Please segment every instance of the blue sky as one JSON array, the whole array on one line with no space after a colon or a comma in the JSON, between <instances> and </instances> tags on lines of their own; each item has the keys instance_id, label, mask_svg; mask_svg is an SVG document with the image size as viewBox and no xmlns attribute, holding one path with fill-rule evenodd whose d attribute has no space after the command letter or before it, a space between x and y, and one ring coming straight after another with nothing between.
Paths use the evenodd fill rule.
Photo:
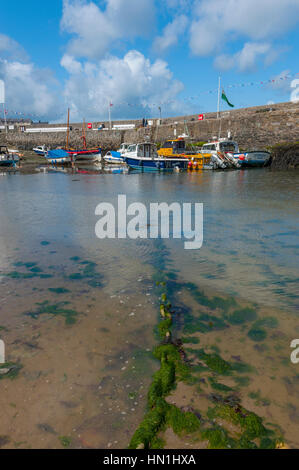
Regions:
<instances>
[{"instance_id":1,"label":"blue sky","mask_svg":"<svg viewBox=\"0 0 299 470\"><path fill-rule=\"evenodd\" d=\"M112 114L113 118L158 117L160 105L163 117L191 113L202 113L216 110L218 78L221 74L223 87L231 102L240 107L280 102L290 100L292 79L299 78L298 50L299 38L299 0L80 0L16 1L1 5L0 52L0 77L6 84L6 108L10 116L59 121L65 117L67 107L71 107L72 119L102 120L107 118L108 102L113 103ZM224 102L223 109L228 109Z\"/></svg>"}]
</instances>

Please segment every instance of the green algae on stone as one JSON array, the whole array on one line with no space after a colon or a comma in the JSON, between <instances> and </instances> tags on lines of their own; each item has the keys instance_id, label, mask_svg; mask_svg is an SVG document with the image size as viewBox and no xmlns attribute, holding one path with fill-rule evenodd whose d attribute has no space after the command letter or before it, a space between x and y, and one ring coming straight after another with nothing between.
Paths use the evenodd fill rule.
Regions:
<instances>
[{"instance_id":1,"label":"green algae on stone","mask_svg":"<svg viewBox=\"0 0 299 470\"><path fill-rule=\"evenodd\" d=\"M70 446L71 444L71 438L70 438L66 436L59 436L59 438L58 438L62 446L66 448Z\"/></svg>"},{"instance_id":2,"label":"green algae on stone","mask_svg":"<svg viewBox=\"0 0 299 470\"><path fill-rule=\"evenodd\" d=\"M216 372L223 375L226 375L230 373L232 369L231 365L217 354L209 354L205 353L204 349L199 349L201 350L192 350L193 354L195 354L198 359L199 359L207 365L207 367Z\"/></svg>"},{"instance_id":3,"label":"green algae on stone","mask_svg":"<svg viewBox=\"0 0 299 470\"><path fill-rule=\"evenodd\" d=\"M70 260L76 262L80 261L80 257L76 256L72 257L71 256Z\"/></svg>"},{"instance_id":4,"label":"green algae on stone","mask_svg":"<svg viewBox=\"0 0 299 470\"><path fill-rule=\"evenodd\" d=\"M182 337L181 339L182 343L191 344L198 344L200 343L200 339L196 337L189 336L187 337Z\"/></svg>"},{"instance_id":5,"label":"green algae on stone","mask_svg":"<svg viewBox=\"0 0 299 470\"><path fill-rule=\"evenodd\" d=\"M94 262L86 260L82 261L78 260L77 267L82 269L83 270L69 275L68 278L72 280L79 280L86 281L89 286L92 287L96 288L98 287L102 287L102 280L103 276L99 273L96 270L97 264Z\"/></svg>"},{"instance_id":6,"label":"green algae on stone","mask_svg":"<svg viewBox=\"0 0 299 470\"><path fill-rule=\"evenodd\" d=\"M216 425L212 428L210 428L202 432L202 438L203 440L207 440L209 441L208 448L211 449L218 449L235 448L236 446L234 439L230 438L227 431L222 427Z\"/></svg>"},{"instance_id":7,"label":"green algae on stone","mask_svg":"<svg viewBox=\"0 0 299 470\"><path fill-rule=\"evenodd\" d=\"M37 307L36 311L25 312L25 315L29 316L32 318L37 319L40 315L45 314L50 314L56 316L64 316L66 324L70 325L76 322L76 317L79 313L75 310L64 307L70 303L68 302L60 302L52 305L49 301L45 301L40 303L36 303Z\"/></svg>"},{"instance_id":8,"label":"green algae on stone","mask_svg":"<svg viewBox=\"0 0 299 470\"><path fill-rule=\"evenodd\" d=\"M20 371L23 367L20 363L8 362L7 362L3 364L0 364L0 380L3 379L7 378L11 379L15 379L18 375ZM1 373L1 369L3 371L3 369L7 369L7 371L6 373Z\"/></svg>"},{"instance_id":9,"label":"green algae on stone","mask_svg":"<svg viewBox=\"0 0 299 470\"><path fill-rule=\"evenodd\" d=\"M248 337L252 340L256 342L260 342L265 340L267 336L267 332L264 329L256 327L254 327L248 331Z\"/></svg>"},{"instance_id":10,"label":"green algae on stone","mask_svg":"<svg viewBox=\"0 0 299 470\"><path fill-rule=\"evenodd\" d=\"M68 289L61 287L57 287L59 288L48 288L49 291L54 293L59 294L69 293L70 291Z\"/></svg>"},{"instance_id":11,"label":"green algae on stone","mask_svg":"<svg viewBox=\"0 0 299 470\"><path fill-rule=\"evenodd\" d=\"M7 273L4 275L13 279L31 279L35 277L37 277L35 273L24 273L16 271L12 271L12 272Z\"/></svg>"},{"instance_id":12,"label":"green algae on stone","mask_svg":"<svg viewBox=\"0 0 299 470\"><path fill-rule=\"evenodd\" d=\"M231 324L235 325L239 325L256 320L257 316L255 309L248 307L245 308L236 310L233 313L227 317L227 319Z\"/></svg>"},{"instance_id":13,"label":"green algae on stone","mask_svg":"<svg viewBox=\"0 0 299 470\"><path fill-rule=\"evenodd\" d=\"M228 392L234 390L231 387L227 386L224 384L217 382L213 377L209 377L209 379L208 379L210 383L212 388L215 390L224 392Z\"/></svg>"},{"instance_id":14,"label":"green algae on stone","mask_svg":"<svg viewBox=\"0 0 299 470\"><path fill-rule=\"evenodd\" d=\"M259 438L274 436L274 432L264 426L262 418L258 416L254 413L247 410L240 405L235 406L231 406L226 404L216 405L214 409L209 409L208 415L210 419L214 419L219 418L223 419L235 425L239 425L242 431L242 436L250 441Z\"/></svg>"}]
</instances>

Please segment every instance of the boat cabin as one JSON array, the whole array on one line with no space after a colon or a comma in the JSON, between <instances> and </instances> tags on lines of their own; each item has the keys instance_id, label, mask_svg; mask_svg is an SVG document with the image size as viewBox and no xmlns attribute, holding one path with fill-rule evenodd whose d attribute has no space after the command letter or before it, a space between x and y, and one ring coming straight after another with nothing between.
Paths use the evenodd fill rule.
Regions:
<instances>
[{"instance_id":1,"label":"boat cabin","mask_svg":"<svg viewBox=\"0 0 299 470\"><path fill-rule=\"evenodd\" d=\"M236 142L229 140L218 140L220 141L216 141L208 143L203 145L202 150L204 152L208 152L235 153L239 153L239 148L237 142Z\"/></svg>"},{"instance_id":2,"label":"boat cabin","mask_svg":"<svg viewBox=\"0 0 299 470\"><path fill-rule=\"evenodd\" d=\"M184 139L178 138L179 139L168 140L164 143L158 151L158 154L162 156L166 156L181 155L185 153L186 152L186 148L185 141Z\"/></svg>"},{"instance_id":3,"label":"boat cabin","mask_svg":"<svg viewBox=\"0 0 299 470\"><path fill-rule=\"evenodd\" d=\"M128 148L131 144L129 143L122 143L120 147L117 151L117 152L122 154L126 152Z\"/></svg>"},{"instance_id":4,"label":"boat cabin","mask_svg":"<svg viewBox=\"0 0 299 470\"><path fill-rule=\"evenodd\" d=\"M132 156L142 158L153 158L157 157L157 153L156 144L150 143L140 143L136 144L130 144L125 153L125 156L129 157Z\"/></svg>"}]
</instances>

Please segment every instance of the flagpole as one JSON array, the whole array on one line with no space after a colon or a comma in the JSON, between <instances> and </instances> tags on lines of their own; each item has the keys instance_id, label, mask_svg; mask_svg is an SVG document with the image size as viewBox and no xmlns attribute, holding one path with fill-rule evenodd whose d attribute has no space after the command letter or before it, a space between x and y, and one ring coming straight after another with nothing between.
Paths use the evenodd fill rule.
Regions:
<instances>
[{"instance_id":1,"label":"flagpole","mask_svg":"<svg viewBox=\"0 0 299 470\"><path fill-rule=\"evenodd\" d=\"M219 77L219 81L218 98L218 108L217 119L219 119L219 125L218 140L220 140L222 127L221 116L221 82L221 77Z\"/></svg>"},{"instance_id":2,"label":"flagpole","mask_svg":"<svg viewBox=\"0 0 299 470\"><path fill-rule=\"evenodd\" d=\"M108 105L109 121L109 126L110 130L112 129L111 120L111 103L110 99Z\"/></svg>"},{"instance_id":3,"label":"flagpole","mask_svg":"<svg viewBox=\"0 0 299 470\"><path fill-rule=\"evenodd\" d=\"M221 86L221 78L219 75L219 79L218 94L218 99L217 114L217 119L219 118L220 110L220 102Z\"/></svg>"},{"instance_id":4,"label":"flagpole","mask_svg":"<svg viewBox=\"0 0 299 470\"><path fill-rule=\"evenodd\" d=\"M3 103L3 110L4 116L5 130L6 134L8 133L7 126L7 120L6 116L5 103Z\"/></svg>"}]
</instances>

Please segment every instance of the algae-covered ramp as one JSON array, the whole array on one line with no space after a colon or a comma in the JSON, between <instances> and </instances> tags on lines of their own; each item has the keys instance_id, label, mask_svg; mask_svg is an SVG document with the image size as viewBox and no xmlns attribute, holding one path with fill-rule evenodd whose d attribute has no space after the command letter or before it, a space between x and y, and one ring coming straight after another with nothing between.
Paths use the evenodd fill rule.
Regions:
<instances>
[{"instance_id":1,"label":"algae-covered ramp","mask_svg":"<svg viewBox=\"0 0 299 470\"><path fill-rule=\"evenodd\" d=\"M285 143L279 144L273 147L271 152L272 158L272 165L271 165L273 169L299 169L299 142L295 143Z\"/></svg>"},{"instance_id":2,"label":"algae-covered ramp","mask_svg":"<svg viewBox=\"0 0 299 470\"><path fill-rule=\"evenodd\" d=\"M152 383L148 391L146 415L134 434L130 443L130 448L144 449L171 448L170 438L175 435L179 438L173 441L182 448L208 448L212 449L233 448L244 448L248 449L269 448L275 449L284 446L282 433L277 424L267 422L256 413L242 406L240 387L248 385L248 376L254 369L237 358L230 362L222 358L219 349L209 352L202 348L197 347L201 337L214 329L218 331L229 328L230 325L237 325L252 331L252 323L256 329L263 327L273 328L277 323L273 320L259 319L255 311L249 307L241 309L235 302L218 297L210 298L200 292L195 285L171 280L174 273L167 273L161 282L157 282L161 294L160 319L156 331L162 343L153 350L154 355L160 362L160 369L154 374ZM182 324L176 313L175 305L171 305L170 300L174 300L174 293L178 291L189 290L192 296L206 309L214 310L214 316L200 313L198 321L192 322L188 313L183 329L188 335L181 340L173 338L175 325ZM248 335L251 341L260 341L261 337L255 338ZM227 379L231 386L224 384ZM188 342L192 347L186 348Z\"/></svg>"}]
</instances>

